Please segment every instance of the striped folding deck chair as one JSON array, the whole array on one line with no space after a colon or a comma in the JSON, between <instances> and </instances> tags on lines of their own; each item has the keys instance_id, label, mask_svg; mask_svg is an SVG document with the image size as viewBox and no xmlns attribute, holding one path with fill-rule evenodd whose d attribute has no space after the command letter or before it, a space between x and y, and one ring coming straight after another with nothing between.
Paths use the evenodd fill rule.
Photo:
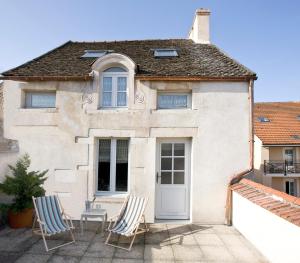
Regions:
<instances>
[{"instance_id":1,"label":"striped folding deck chair","mask_svg":"<svg viewBox=\"0 0 300 263\"><path fill-rule=\"evenodd\" d=\"M111 218L108 228L109 234L105 243L105 244L130 251L132 247L134 241L137 234L147 232L149 229L146 223L144 213L148 199L143 197L137 197L130 194L126 199L121 209L119 214ZM128 248L123 247L115 245L109 242L110 238L112 234L116 234L127 237L131 237L132 239ZM143 227L139 227L141 223L143 223Z\"/></svg>"},{"instance_id":2,"label":"striped folding deck chair","mask_svg":"<svg viewBox=\"0 0 300 263\"><path fill-rule=\"evenodd\" d=\"M37 197L38 198L32 197L35 210L36 214L35 215L35 220L34 225L37 220L39 225L39 229L33 229L34 234L42 235L46 251L48 251L76 242L72 231L74 228L71 218L66 214L62 208L61 204L58 197L54 195L51 196ZM60 233L67 232L69 230L72 241L63 244L49 249L46 241L46 237L52 236Z\"/></svg>"}]
</instances>

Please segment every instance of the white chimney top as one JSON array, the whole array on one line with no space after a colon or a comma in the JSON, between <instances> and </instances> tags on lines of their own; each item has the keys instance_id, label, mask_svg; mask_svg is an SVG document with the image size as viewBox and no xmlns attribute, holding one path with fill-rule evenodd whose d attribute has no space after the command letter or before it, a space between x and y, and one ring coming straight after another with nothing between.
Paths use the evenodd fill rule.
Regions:
<instances>
[{"instance_id":1,"label":"white chimney top","mask_svg":"<svg viewBox=\"0 0 300 263\"><path fill-rule=\"evenodd\" d=\"M196 10L196 12L193 23L192 27L189 33L188 38L191 39L196 43L205 44L210 44L209 22L210 12L209 8L208 9L201 8Z\"/></svg>"}]
</instances>

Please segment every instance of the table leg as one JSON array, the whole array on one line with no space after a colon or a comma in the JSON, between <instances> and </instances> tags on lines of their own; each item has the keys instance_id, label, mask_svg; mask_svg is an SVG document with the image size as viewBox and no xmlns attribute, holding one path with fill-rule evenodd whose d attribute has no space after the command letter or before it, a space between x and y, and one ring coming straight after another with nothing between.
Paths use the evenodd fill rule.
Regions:
<instances>
[{"instance_id":1,"label":"table leg","mask_svg":"<svg viewBox=\"0 0 300 263\"><path fill-rule=\"evenodd\" d=\"M83 216L81 216L80 222L81 234L83 234L83 221L82 223L83 219Z\"/></svg>"}]
</instances>

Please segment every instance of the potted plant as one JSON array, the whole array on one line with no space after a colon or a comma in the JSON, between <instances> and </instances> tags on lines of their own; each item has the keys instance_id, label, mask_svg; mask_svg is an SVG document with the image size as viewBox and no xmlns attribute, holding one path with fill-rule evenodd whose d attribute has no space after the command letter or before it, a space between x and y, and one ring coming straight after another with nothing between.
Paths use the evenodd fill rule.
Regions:
<instances>
[{"instance_id":1,"label":"potted plant","mask_svg":"<svg viewBox=\"0 0 300 263\"><path fill-rule=\"evenodd\" d=\"M0 183L0 190L6 194L14 196L13 203L9 206L8 213L8 223L11 228L17 228L28 227L32 225L33 213L33 207L32 196L38 197L44 195L45 191L42 186L46 179L45 175L49 170L41 171L28 171L30 164L30 159L28 154L26 154L17 161L15 166L8 165L13 175L11 176L6 175L3 183Z\"/></svg>"}]
</instances>

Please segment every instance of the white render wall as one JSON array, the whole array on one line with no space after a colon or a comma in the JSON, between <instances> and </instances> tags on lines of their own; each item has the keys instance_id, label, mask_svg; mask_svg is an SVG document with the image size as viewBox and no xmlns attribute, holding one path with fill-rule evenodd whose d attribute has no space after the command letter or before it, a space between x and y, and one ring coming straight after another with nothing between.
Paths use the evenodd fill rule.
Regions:
<instances>
[{"instance_id":1,"label":"white render wall","mask_svg":"<svg viewBox=\"0 0 300 263\"><path fill-rule=\"evenodd\" d=\"M162 82L136 81L129 88L129 101L128 110L98 110L99 85L95 82L26 82L4 81L4 130L6 138L18 140L21 154L28 151L32 160L32 169L49 169L48 178L45 185L48 194L56 192L60 195L66 210L77 219L84 207L84 202L87 198L92 199L95 192L97 138L122 137L130 138L129 161L129 191L137 194L150 196L147 211L147 218L150 223L154 221L156 158L156 138L185 137L190 138L192 142L191 167L191 218L192 222L213 223L224 223L225 207L227 185L232 175L249 168L249 115L248 82ZM157 90L192 91L192 109L180 110L156 110ZM34 90L57 90L57 109L22 109L25 89ZM109 216L116 213L124 196L98 196L97 200L102 201L109 212ZM92 98L92 103L87 103L86 97Z\"/></svg>"},{"instance_id":2,"label":"white render wall","mask_svg":"<svg viewBox=\"0 0 300 263\"><path fill-rule=\"evenodd\" d=\"M249 240L270 262L277 263L294 263L299 262L300 227L297 226L268 211L236 193L233 191L233 224L237 230Z\"/></svg>"}]
</instances>

